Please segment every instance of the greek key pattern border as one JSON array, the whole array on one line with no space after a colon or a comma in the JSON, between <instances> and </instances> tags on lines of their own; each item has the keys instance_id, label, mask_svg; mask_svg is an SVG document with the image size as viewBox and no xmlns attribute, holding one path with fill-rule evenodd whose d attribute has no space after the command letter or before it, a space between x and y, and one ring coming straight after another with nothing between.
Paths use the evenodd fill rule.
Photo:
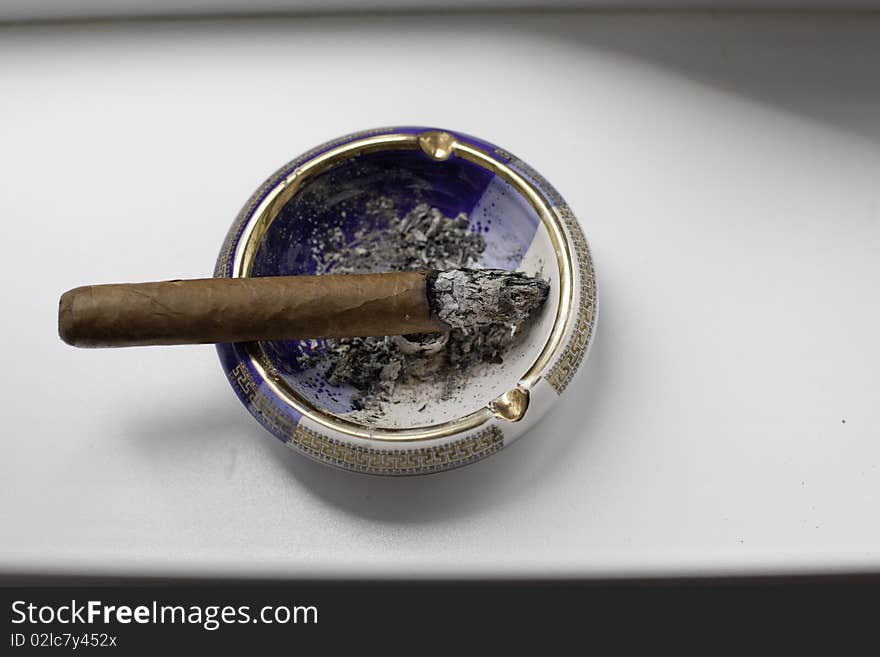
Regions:
<instances>
[{"instance_id":1,"label":"greek key pattern border","mask_svg":"<svg viewBox=\"0 0 880 657\"><path fill-rule=\"evenodd\" d=\"M509 166L513 168L528 179L534 184L539 187L552 206L561 206L565 205L565 201L559 192L540 174L531 166L511 153L501 148L495 148L495 154L507 161Z\"/></svg>"},{"instance_id":2,"label":"greek key pattern border","mask_svg":"<svg viewBox=\"0 0 880 657\"><path fill-rule=\"evenodd\" d=\"M279 409L272 401L270 397L260 391L258 385L248 369L245 362L241 361L230 372L230 378L241 393L247 400L252 411L266 428L276 435L291 436L296 429L298 420L290 417Z\"/></svg>"},{"instance_id":3,"label":"greek key pattern border","mask_svg":"<svg viewBox=\"0 0 880 657\"><path fill-rule=\"evenodd\" d=\"M315 459L346 469L372 474L387 475L419 475L451 469L480 460L500 450L503 446L503 433L497 426L491 426L476 434L457 440L446 445L408 450L394 449L385 450L354 446L308 428L284 415L258 387L246 364L243 360L230 371L230 377L262 423L275 434L289 437L286 443L290 448L301 451Z\"/></svg>"},{"instance_id":4,"label":"greek key pattern border","mask_svg":"<svg viewBox=\"0 0 880 657\"><path fill-rule=\"evenodd\" d=\"M577 303L577 316L573 331L561 355L551 367L545 378L558 394L562 393L571 381L587 352L592 338L595 326L597 301L595 276L592 259L586 239L581 226L568 206L564 204L556 207L568 231L577 258L580 283L580 291Z\"/></svg>"},{"instance_id":5,"label":"greek key pattern border","mask_svg":"<svg viewBox=\"0 0 880 657\"><path fill-rule=\"evenodd\" d=\"M491 426L471 436L440 446L407 450L388 450L354 446L324 435L299 424L295 429L288 443L289 447L303 452L315 459L345 469L379 475L419 475L451 469L480 460L500 450L503 445L503 433L497 426Z\"/></svg>"},{"instance_id":6,"label":"greek key pattern border","mask_svg":"<svg viewBox=\"0 0 880 657\"><path fill-rule=\"evenodd\" d=\"M577 260L578 275L580 282L580 292L578 300L577 316L573 332L561 354L548 371L545 378L558 394L562 393L570 383L588 350L595 326L597 297L595 276L592 259L586 238L580 225L573 213L561 195L545 178L529 165L511 153L499 148L494 152L507 160L509 165L526 177L541 190L556 210L563 222L571 240Z\"/></svg>"},{"instance_id":7,"label":"greek key pattern border","mask_svg":"<svg viewBox=\"0 0 880 657\"><path fill-rule=\"evenodd\" d=\"M245 362L241 361L229 372L229 376L243 396L251 402L258 392L258 387L255 381L247 367Z\"/></svg>"}]
</instances>

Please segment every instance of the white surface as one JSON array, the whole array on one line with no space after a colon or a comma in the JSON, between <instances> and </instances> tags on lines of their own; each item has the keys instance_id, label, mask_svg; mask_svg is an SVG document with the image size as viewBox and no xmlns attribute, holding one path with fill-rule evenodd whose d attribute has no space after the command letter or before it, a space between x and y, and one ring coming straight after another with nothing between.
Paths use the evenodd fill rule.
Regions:
<instances>
[{"instance_id":1,"label":"white surface","mask_svg":"<svg viewBox=\"0 0 880 657\"><path fill-rule=\"evenodd\" d=\"M0 208L4 224L3 454L0 463L0 570L7 572L133 573L291 576L618 575L880 569L880 341L880 184L880 19L870 18L564 16L518 18L356 18L18 28L0 31ZM291 453L256 424L233 397L210 347L85 351L64 346L55 335L57 297L75 284L206 276L236 210L265 176L289 158L329 137L373 125L430 123L480 135L521 155L559 187L581 218L597 259L603 306L595 348L583 376L553 414L507 451L463 470L422 478L391 481L335 471Z\"/></svg>"}]
</instances>

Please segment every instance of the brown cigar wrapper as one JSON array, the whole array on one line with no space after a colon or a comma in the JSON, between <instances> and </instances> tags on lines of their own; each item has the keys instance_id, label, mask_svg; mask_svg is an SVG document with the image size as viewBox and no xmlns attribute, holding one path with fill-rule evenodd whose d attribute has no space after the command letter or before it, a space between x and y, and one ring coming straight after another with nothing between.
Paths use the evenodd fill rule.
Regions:
<instances>
[{"instance_id":1,"label":"brown cigar wrapper","mask_svg":"<svg viewBox=\"0 0 880 657\"><path fill-rule=\"evenodd\" d=\"M234 342L275 339L293 339L406 334L448 330L447 326L431 314L426 294L427 272L400 272L384 274L201 279L132 284L114 284L78 287L62 295L59 308L59 336L68 344L79 347L112 347Z\"/></svg>"}]
</instances>

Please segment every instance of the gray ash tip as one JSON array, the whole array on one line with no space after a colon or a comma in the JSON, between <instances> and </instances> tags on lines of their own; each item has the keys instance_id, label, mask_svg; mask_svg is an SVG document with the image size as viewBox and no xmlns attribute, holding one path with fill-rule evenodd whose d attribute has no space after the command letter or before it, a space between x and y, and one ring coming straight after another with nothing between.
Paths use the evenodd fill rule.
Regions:
<instances>
[{"instance_id":1,"label":"gray ash tip","mask_svg":"<svg viewBox=\"0 0 880 657\"><path fill-rule=\"evenodd\" d=\"M545 280L528 276L520 272L512 272L496 269L455 269L438 272L429 279L428 296L432 311L450 327L465 330L497 324L517 324L528 318L533 311L541 307L548 297L550 285Z\"/></svg>"}]
</instances>

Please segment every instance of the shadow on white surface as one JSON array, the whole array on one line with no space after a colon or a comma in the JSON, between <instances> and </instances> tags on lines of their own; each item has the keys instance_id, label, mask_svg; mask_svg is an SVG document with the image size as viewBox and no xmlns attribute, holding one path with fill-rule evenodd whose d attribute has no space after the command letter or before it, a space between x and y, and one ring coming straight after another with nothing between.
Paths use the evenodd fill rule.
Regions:
<instances>
[{"instance_id":1,"label":"shadow on white surface","mask_svg":"<svg viewBox=\"0 0 880 657\"><path fill-rule=\"evenodd\" d=\"M194 403L181 403L172 407L157 402L156 412L142 413L128 417L118 431L130 444L133 454L147 462L152 462L162 467L185 468L188 463L198 468L206 467L206 452L227 449L231 457L224 460L226 479L232 479L236 476L234 456L238 441L263 439L268 435L238 404L234 394L227 390L218 390L212 395L205 395ZM218 377L224 376L218 366Z\"/></svg>"},{"instance_id":2,"label":"shadow on white surface","mask_svg":"<svg viewBox=\"0 0 880 657\"><path fill-rule=\"evenodd\" d=\"M880 76L875 74L880 42L875 35L880 15L841 15L824 17L834 26L833 32L810 14L763 15L757 22L754 15L728 15L694 14L660 21L655 15L634 16L612 28L599 16L597 21L536 20L529 23L529 30L591 50L603 50L615 56L629 57L700 85L824 123L876 140L880 139L880 125L875 110L880 100ZM669 90L658 87L658 102L660 106Z\"/></svg>"},{"instance_id":3,"label":"shadow on white surface","mask_svg":"<svg viewBox=\"0 0 880 657\"><path fill-rule=\"evenodd\" d=\"M596 417L602 414L607 392L602 383L612 356L600 347L593 352L582 375L540 422L516 442L499 453L477 463L454 470L425 476L395 478L356 474L332 468L293 453L276 441L271 450L274 456L281 460L291 475L324 501L348 513L388 523L426 523L483 512L524 493L533 494L535 488L553 484L555 471L570 458L572 450L589 451L584 445L574 445L576 441L590 441L595 432L590 429Z\"/></svg>"},{"instance_id":4,"label":"shadow on white surface","mask_svg":"<svg viewBox=\"0 0 880 657\"><path fill-rule=\"evenodd\" d=\"M266 431L239 406L231 391L223 390L193 402L144 413L142 408L119 428L136 456L161 468L172 467L180 473L190 464L195 468L206 468L207 453L221 454L215 461L223 467L225 479L234 482L244 476L236 470L237 455L244 441L256 441L252 447L278 463L289 475L289 489L315 497L343 512L387 523L424 523L482 513L497 505L506 503L522 494L533 494L537 487L553 485L555 472L562 464L571 462L572 452L589 451L589 446L574 444L600 434L591 428L603 413L609 387L601 385L613 356L602 348L601 321L593 350L582 374L538 424L512 445L485 460L451 471L416 477L379 477L340 470L317 462L290 450Z\"/></svg>"}]
</instances>

